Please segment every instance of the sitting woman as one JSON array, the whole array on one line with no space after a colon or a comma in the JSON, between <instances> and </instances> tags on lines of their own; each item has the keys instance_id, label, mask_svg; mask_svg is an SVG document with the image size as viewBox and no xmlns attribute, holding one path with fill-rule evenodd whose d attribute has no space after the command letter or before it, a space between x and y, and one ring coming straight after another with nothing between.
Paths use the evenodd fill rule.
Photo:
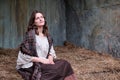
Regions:
<instances>
[{"instance_id":1,"label":"sitting woman","mask_svg":"<svg viewBox=\"0 0 120 80\"><path fill-rule=\"evenodd\" d=\"M17 61L17 65L16 67L18 72L22 77L25 80L76 80L73 70L69 62L60 59L56 59L55 60L56 56L53 46L52 40L48 32L48 28L46 24L45 18L42 13L36 10L32 12L27 29L27 31L24 38L23 42L21 43L19 52Z\"/></svg>"}]
</instances>

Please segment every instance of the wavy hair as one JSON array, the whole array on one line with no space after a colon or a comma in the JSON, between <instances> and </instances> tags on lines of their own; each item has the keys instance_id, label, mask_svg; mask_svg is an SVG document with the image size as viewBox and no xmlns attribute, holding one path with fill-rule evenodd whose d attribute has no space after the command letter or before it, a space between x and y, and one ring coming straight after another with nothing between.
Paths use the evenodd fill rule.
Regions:
<instances>
[{"instance_id":1,"label":"wavy hair","mask_svg":"<svg viewBox=\"0 0 120 80\"><path fill-rule=\"evenodd\" d=\"M27 32L29 32L31 29L35 29L35 32L36 34L39 35L39 32L38 32L38 27L34 25L35 15L36 15L36 13L41 13L42 14L43 13L37 10L34 10L31 15L30 19L29 19L28 27L27 27ZM45 24L44 23L43 30L42 32L45 36L48 36L48 26L47 26L47 23L45 19ZM43 16L45 16L43 15ZM45 18L45 17L44 17Z\"/></svg>"}]
</instances>

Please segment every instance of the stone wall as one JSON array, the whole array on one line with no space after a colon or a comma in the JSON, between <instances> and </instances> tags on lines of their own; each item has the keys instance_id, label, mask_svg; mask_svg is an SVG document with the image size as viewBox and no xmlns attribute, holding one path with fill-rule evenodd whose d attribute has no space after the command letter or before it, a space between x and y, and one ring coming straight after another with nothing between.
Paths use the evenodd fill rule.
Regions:
<instances>
[{"instance_id":1,"label":"stone wall","mask_svg":"<svg viewBox=\"0 0 120 80\"><path fill-rule=\"evenodd\" d=\"M120 1L118 0L1 0L0 3L0 47L9 48L13 48L18 47L18 46L21 42L23 40L23 36L26 30L28 21L30 16L31 12L36 9L42 11L45 15L48 25L49 31L54 40L54 46L63 45L63 42L67 40L68 41L73 43L78 46L84 47L93 50L95 50L101 53L102 52L109 53L113 55L114 56L120 57L120 8Z\"/></svg>"},{"instance_id":2,"label":"stone wall","mask_svg":"<svg viewBox=\"0 0 120 80\"><path fill-rule=\"evenodd\" d=\"M74 43L75 44L79 46L94 50L98 51L99 52L103 52L112 54L113 56L120 57L120 22L120 1L116 0L89 0L91 1L85 0L66 0L66 12L67 22L66 20L67 27L66 31L67 35L67 40Z\"/></svg>"},{"instance_id":3,"label":"stone wall","mask_svg":"<svg viewBox=\"0 0 120 80\"><path fill-rule=\"evenodd\" d=\"M49 30L50 33L54 40L54 45L62 45L63 43L66 39L66 28L65 15L65 11L64 0L0 0L0 47L7 48L13 48L18 47L18 46L21 42L25 33L28 23L28 21L33 10L38 10L44 13L44 14L46 18Z\"/></svg>"}]
</instances>

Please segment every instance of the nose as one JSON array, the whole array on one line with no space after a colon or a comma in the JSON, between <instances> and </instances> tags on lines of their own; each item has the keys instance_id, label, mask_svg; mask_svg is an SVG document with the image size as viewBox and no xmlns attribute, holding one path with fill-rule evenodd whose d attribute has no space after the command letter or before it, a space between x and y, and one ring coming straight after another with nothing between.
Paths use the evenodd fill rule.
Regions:
<instances>
[{"instance_id":1,"label":"nose","mask_svg":"<svg viewBox=\"0 0 120 80\"><path fill-rule=\"evenodd\" d=\"M39 18L40 21L43 21L41 20L43 19Z\"/></svg>"}]
</instances>

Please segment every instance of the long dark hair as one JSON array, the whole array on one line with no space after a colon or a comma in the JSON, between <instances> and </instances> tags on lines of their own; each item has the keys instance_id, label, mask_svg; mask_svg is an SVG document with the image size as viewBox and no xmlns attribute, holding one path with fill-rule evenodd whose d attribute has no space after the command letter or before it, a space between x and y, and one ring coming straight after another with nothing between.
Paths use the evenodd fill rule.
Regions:
<instances>
[{"instance_id":1,"label":"long dark hair","mask_svg":"<svg viewBox=\"0 0 120 80\"><path fill-rule=\"evenodd\" d=\"M43 13L37 10L34 10L32 13L30 18L29 21L27 29L27 32L31 30L31 29L35 29L35 32L38 36L39 34L38 29L39 28L35 26L34 23L36 13L41 13L41 14ZM48 28L46 20L45 19L45 24L44 24L42 33L46 36L48 36ZM44 16L44 18L45 18L45 17Z\"/></svg>"}]
</instances>

